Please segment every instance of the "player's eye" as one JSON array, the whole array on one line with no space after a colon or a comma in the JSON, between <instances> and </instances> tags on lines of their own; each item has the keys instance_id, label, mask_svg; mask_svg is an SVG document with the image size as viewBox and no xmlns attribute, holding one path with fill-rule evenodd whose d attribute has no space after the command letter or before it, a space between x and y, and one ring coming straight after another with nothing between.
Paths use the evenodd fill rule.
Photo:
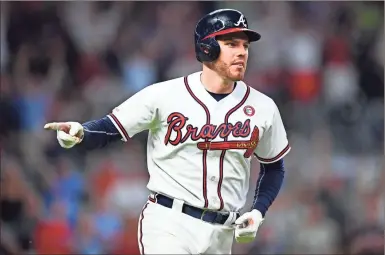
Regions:
<instances>
[{"instance_id":1,"label":"player's eye","mask_svg":"<svg viewBox=\"0 0 385 255\"><path fill-rule=\"evenodd\" d=\"M226 45L228 45L232 47L235 47L237 45L233 42L227 42Z\"/></svg>"}]
</instances>

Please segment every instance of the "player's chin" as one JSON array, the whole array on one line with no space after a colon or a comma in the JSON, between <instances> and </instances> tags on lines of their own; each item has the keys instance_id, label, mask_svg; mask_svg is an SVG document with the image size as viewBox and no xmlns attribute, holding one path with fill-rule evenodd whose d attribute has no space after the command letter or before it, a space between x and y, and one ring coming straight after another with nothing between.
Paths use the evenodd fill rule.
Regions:
<instances>
[{"instance_id":1,"label":"player's chin","mask_svg":"<svg viewBox=\"0 0 385 255\"><path fill-rule=\"evenodd\" d=\"M238 81L243 80L245 73L245 72L244 68L240 69L242 68L238 68L234 70L230 70L230 75L229 75L230 77L229 78L233 81Z\"/></svg>"}]
</instances>

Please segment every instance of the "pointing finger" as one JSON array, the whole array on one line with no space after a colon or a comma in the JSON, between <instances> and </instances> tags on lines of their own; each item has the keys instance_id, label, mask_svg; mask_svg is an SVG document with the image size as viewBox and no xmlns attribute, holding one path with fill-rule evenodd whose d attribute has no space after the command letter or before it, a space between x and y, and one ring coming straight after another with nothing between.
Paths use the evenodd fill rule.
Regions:
<instances>
[{"instance_id":1,"label":"pointing finger","mask_svg":"<svg viewBox=\"0 0 385 255\"><path fill-rule=\"evenodd\" d=\"M66 123L60 123L62 122L56 123L58 122L52 122L54 123L49 123L44 126L44 128L50 130L54 130L59 131L59 130L63 131L68 132L70 128L70 125Z\"/></svg>"},{"instance_id":2,"label":"pointing finger","mask_svg":"<svg viewBox=\"0 0 385 255\"><path fill-rule=\"evenodd\" d=\"M46 125L45 123L44 129L53 130L59 130L60 125L58 124L60 123L47 123Z\"/></svg>"}]
</instances>

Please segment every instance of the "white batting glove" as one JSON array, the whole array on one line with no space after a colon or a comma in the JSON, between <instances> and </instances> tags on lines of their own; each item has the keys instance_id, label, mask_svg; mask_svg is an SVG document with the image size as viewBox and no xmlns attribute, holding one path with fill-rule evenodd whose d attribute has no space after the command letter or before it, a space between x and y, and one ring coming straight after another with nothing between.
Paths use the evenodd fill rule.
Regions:
<instances>
[{"instance_id":1,"label":"white batting glove","mask_svg":"<svg viewBox=\"0 0 385 255\"><path fill-rule=\"evenodd\" d=\"M61 147L68 149L71 148L82 141L84 134L84 129L82 125L80 123L76 122L55 122L53 123L49 123L44 126L45 129L52 130L56 130L57 132L57 139Z\"/></svg>"},{"instance_id":2,"label":"white batting glove","mask_svg":"<svg viewBox=\"0 0 385 255\"><path fill-rule=\"evenodd\" d=\"M248 243L254 240L256 236L259 227L262 223L264 220L262 215L258 210L254 209L253 210L242 215L235 221L236 226L235 231L235 236L236 242L241 243Z\"/></svg>"}]
</instances>

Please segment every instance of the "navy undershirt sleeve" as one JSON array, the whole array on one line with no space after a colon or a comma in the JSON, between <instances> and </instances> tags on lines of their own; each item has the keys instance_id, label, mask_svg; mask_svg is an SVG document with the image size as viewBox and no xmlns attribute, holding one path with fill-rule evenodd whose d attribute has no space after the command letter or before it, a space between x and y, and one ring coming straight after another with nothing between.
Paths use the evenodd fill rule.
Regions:
<instances>
[{"instance_id":1,"label":"navy undershirt sleeve","mask_svg":"<svg viewBox=\"0 0 385 255\"><path fill-rule=\"evenodd\" d=\"M254 199L252 209L256 209L261 212L264 217L270 206L273 202L277 196L281 188L283 182L284 176L284 163L283 159L282 159L274 163L269 164L265 164L261 163L260 166L260 172L259 177L257 181Z\"/></svg>"},{"instance_id":2,"label":"navy undershirt sleeve","mask_svg":"<svg viewBox=\"0 0 385 255\"><path fill-rule=\"evenodd\" d=\"M109 118L106 115L104 118L97 120L90 121L81 125L84 127L84 136L82 142L78 145L76 147L81 150L91 150L104 147L109 144L118 140L122 140L122 137L118 130Z\"/></svg>"}]
</instances>

